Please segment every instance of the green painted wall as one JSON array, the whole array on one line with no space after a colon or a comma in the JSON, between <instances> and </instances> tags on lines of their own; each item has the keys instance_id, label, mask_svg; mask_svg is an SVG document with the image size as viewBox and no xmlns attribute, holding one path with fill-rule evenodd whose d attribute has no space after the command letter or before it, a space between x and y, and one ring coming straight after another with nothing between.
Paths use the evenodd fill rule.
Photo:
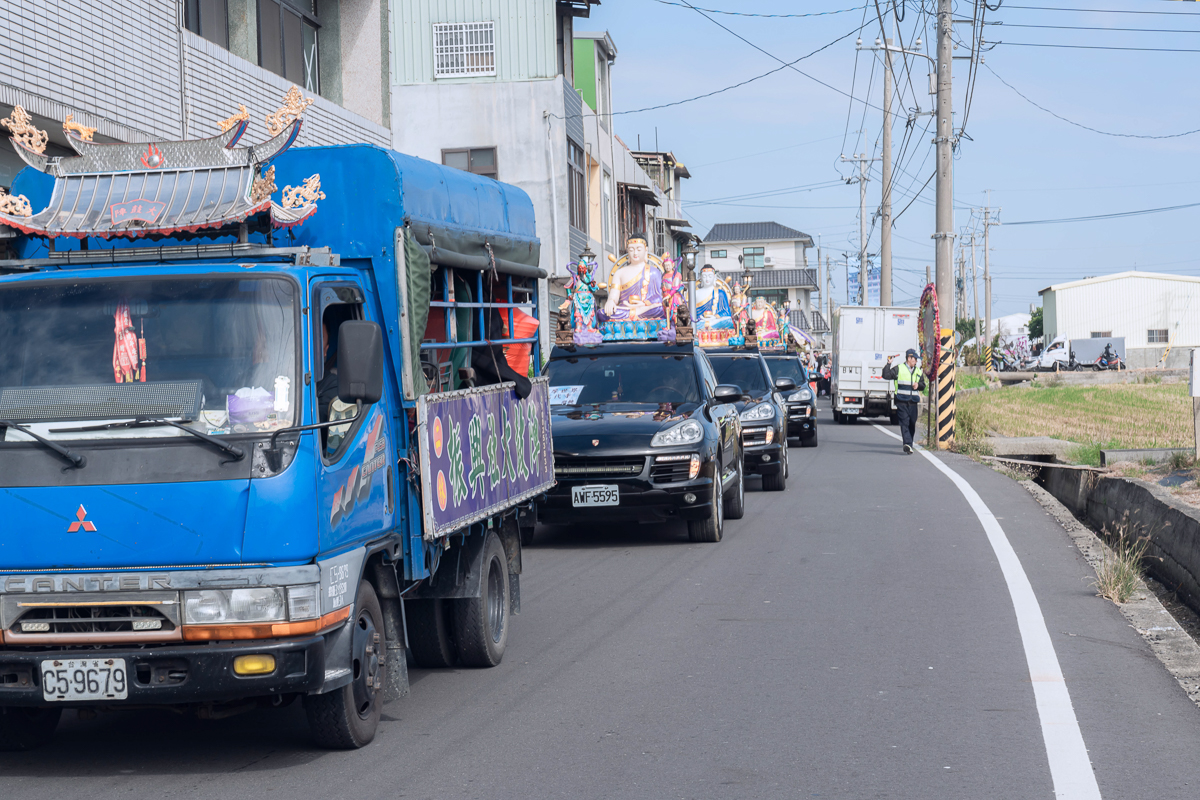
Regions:
<instances>
[{"instance_id":1,"label":"green painted wall","mask_svg":"<svg viewBox=\"0 0 1200 800\"><path fill-rule=\"evenodd\" d=\"M575 39L573 45L574 65L573 84L583 100L593 111L597 110L596 86L597 84L595 70L596 63L595 46L595 40L590 39Z\"/></svg>"}]
</instances>

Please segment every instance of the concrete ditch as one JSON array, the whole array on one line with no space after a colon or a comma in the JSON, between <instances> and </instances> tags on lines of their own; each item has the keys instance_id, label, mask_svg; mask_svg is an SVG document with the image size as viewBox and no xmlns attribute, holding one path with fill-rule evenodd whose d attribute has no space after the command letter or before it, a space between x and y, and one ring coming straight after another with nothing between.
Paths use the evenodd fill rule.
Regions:
<instances>
[{"instance_id":1,"label":"concrete ditch","mask_svg":"<svg viewBox=\"0 0 1200 800\"><path fill-rule=\"evenodd\" d=\"M1146 569L1155 579L1173 591L1185 605L1200 615L1200 511L1181 502L1160 486L1136 479L1104 475L1097 471L1057 468L1051 462L1037 468L1036 481L1078 518L1106 536L1113 536L1123 526L1127 526L1127 536L1148 538ZM1043 460L1045 455L1032 455L1031 460Z\"/></svg>"}]
</instances>

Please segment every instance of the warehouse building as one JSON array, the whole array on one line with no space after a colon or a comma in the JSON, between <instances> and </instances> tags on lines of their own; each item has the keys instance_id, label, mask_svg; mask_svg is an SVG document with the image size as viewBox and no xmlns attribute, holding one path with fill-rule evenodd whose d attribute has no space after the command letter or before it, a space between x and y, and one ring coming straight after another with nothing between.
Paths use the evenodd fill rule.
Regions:
<instances>
[{"instance_id":1,"label":"warehouse building","mask_svg":"<svg viewBox=\"0 0 1200 800\"><path fill-rule=\"evenodd\" d=\"M1071 339L1110 337L1125 337L1126 361L1131 368L1153 367L1164 361L1165 367L1187 367L1190 348L1200 347L1200 277L1131 271L1058 284L1042 290L1045 342L1061 336Z\"/></svg>"}]
</instances>

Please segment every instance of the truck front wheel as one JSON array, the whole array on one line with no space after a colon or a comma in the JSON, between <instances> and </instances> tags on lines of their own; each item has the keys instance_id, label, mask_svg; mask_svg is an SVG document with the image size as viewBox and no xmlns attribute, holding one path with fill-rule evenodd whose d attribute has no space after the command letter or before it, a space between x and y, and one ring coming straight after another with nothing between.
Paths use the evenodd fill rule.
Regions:
<instances>
[{"instance_id":1,"label":"truck front wheel","mask_svg":"<svg viewBox=\"0 0 1200 800\"><path fill-rule=\"evenodd\" d=\"M52 738L63 711L59 708L0 707L0 751L25 751L41 746Z\"/></svg>"},{"instance_id":2,"label":"truck front wheel","mask_svg":"<svg viewBox=\"0 0 1200 800\"><path fill-rule=\"evenodd\" d=\"M373 741L380 718L386 672L387 645L382 612L376 593L370 583L362 581L358 592L351 642L352 681L344 687L324 694L305 697L305 708L312 734L318 745L332 749L357 749Z\"/></svg>"},{"instance_id":3,"label":"truck front wheel","mask_svg":"<svg viewBox=\"0 0 1200 800\"><path fill-rule=\"evenodd\" d=\"M501 662L506 646L509 625L510 603L508 594L509 580L508 564L503 547L495 533L488 533L484 548L480 574L480 597L454 600L454 630L460 661L465 667L493 667Z\"/></svg>"}]
</instances>

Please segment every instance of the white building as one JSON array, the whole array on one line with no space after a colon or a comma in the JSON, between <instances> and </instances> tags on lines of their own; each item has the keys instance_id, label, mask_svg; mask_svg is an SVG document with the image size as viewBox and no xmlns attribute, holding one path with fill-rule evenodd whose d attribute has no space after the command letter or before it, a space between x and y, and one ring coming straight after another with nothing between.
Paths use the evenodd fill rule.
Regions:
<instances>
[{"instance_id":1,"label":"white building","mask_svg":"<svg viewBox=\"0 0 1200 800\"><path fill-rule=\"evenodd\" d=\"M238 112L243 103L250 113L250 140L266 138L264 116L278 109L287 90L297 84L316 103L306 111L298 146L362 142L384 145L391 143L389 98L387 0L346 0L316 3L299 0L160 0L132 3L119 0L0 2L0 118L8 117L16 104L33 116L33 124L50 135L46 155L73 155L61 130L65 119L96 129L95 141L141 141L202 138L221 132L215 123ZM0 150L0 187L7 187L24 164L7 143Z\"/></svg>"},{"instance_id":2,"label":"white building","mask_svg":"<svg viewBox=\"0 0 1200 800\"><path fill-rule=\"evenodd\" d=\"M821 313L812 303L812 294L818 290L817 269L808 267L807 249L814 244L811 236L775 222L753 222L749 223L717 223L704 238L697 264L710 264L718 271L732 274L725 276L727 282L750 280L750 296L763 296L778 306L790 299L793 308L791 323L805 330L817 332L827 331L828 327Z\"/></svg>"},{"instance_id":3,"label":"white building","mask_svg":"<svg viewBox=\"0 0 1200 800\"><path fill-rule=\"evenodd\" d=\"M1200 345L1200 277L1131 271L1059 284L1042 290L1044 335L1046 343L1056 338L1124 337L1129 367L1154 367L1166 355L1166 367L1185 367L1188 363L1188 350Z\"/></svg>"}]
</instances>

